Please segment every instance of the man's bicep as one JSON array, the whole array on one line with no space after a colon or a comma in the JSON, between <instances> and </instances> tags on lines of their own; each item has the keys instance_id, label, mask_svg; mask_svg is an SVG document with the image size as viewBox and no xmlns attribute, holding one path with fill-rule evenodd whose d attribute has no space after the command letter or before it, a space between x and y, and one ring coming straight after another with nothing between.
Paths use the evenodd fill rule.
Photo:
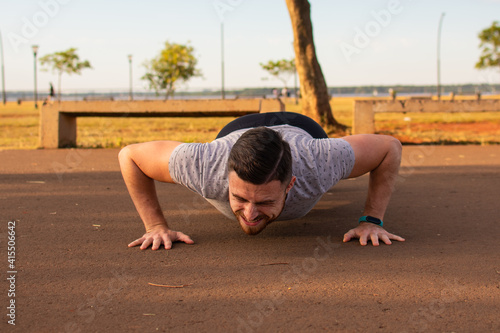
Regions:
<instances>
[{"instance_id":1,"label":"man's bicep","mask_svg":"<svg viewBox=\"0 0 500 333\"><path fill-rule=\"evenodd\" d=\"M395 138L383 135L367 134L362 134L358 135L343 137L351 146L354 152L355 160L355 164L348 178L352 178L360 176L373 170L378 167L383 160L389 150L389 145L393 142L397 141Z\"/></svg>"},{"instance_id":2,"label":"man's bicep","mask_svg":"<svg viewBox=\"0 0 500 333\"><path fill-rule=\"evenodd\" d=\"M125 158L130 158L145 175L155 180L162 182L174 183L169 171L169 160L172 153L176 147L183 143L182 142L172 141L154 141L142 143L134 144L125 147L120 153L120 159Z\"/></svg>"}]
</instances>

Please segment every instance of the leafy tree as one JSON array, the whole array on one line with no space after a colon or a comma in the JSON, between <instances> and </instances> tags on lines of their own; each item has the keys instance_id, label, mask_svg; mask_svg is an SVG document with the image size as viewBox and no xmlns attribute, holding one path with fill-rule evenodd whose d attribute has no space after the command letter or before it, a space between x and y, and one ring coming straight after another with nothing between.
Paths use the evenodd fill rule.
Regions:
<instances>
[{"instance_id":1,"label":"leafy tree","mask_svg":"<svg viewBox=\"0 0 500 333\"><path fill-rule=\"evenodd\" d=\"M497 20L489 27L480 32L478 36L480 40L481 55L479 60L476 64L475 67L479 69L494 68L500 69L500 26Z\"/></svg>"},{"instance_id":2,"label":"leafy tree","mask_svg":"<svg viewBox=\"0 0 500 333\"><path fill-rule=\"evenodd\" d=\"M186 82L192 77L202 76L201 71L196 68L197 60L194 55L194 50L193 46L167 42L164 48L157 57L144 63L147 72L141 79L148 81L150 88L155 90L158 95L160 91L165 90L165 99L174 96L175 90L178 82Z\"/></svg>"},{"instance_id":3,"label":"leafy tree","mask_svg":"<svg viewBox=\"0 0 500 333\"><path fill-rule=\"evenodd\" d=\"M329 126L344 131L346 126L339 124L334 118L330 104L330 100L325 80L320 66L316 56L312 30L312 26L310 12L310 3L306 0L286 0L287 6L291 20L294 37L294 45L295 57L300 83L300 90L302 98L302 109L304 114L314 119L324 126Z\"/></svg>"},{"instance_id":4,"label":"leafy tree","mask_svg":"<svg viewBox=\"0 0 500 333\"><path fill-rule=\"evenodd\" d=\"M79 57L76 53L77 49L75 48L71 48L67 50L46 55L40 58L40 62L42 66L47 66L51 67L52 71L58 73L58 100L61 101L61 77L63 73L67 73L68 75L75 74L79 74L80 76L82 70L86 68L92 68L88 60L83 61L79 61ZM49 70L46 68L42 68L42 70Z\"/></svg>"},{"instance_id":5,"label":"leafy tree","mask_svg":"<svg viewBox=\"0 0 500 333\"><path fill-rule=\"evenodd\" d=\"M287 88L287 83L291 76L295 73L296 69L295 64L295 60L293 59L290 60L283 59L275 61L270 60L266 64L260 63L260 66L271 75L283 82L284 87Z\"/></svg>"}]
</instances>

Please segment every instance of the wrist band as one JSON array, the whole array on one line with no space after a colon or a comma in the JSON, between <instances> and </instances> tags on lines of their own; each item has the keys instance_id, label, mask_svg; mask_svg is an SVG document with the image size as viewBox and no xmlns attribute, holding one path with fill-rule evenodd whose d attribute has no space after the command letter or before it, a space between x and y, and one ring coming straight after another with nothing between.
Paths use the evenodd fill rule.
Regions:
<instances>
[{"instance_id":1,"label":"wrist band","mask_svg":"<svg viewBox=\"0 0 500 333\"><path fill-rule=\"evenodd\" d=\"M383 225L383 221L380 219L370 216L361 216L358 221L359 223L363 222L367 222L372 223L378 225L382 227Z\"/></svg>"}]
</instances>

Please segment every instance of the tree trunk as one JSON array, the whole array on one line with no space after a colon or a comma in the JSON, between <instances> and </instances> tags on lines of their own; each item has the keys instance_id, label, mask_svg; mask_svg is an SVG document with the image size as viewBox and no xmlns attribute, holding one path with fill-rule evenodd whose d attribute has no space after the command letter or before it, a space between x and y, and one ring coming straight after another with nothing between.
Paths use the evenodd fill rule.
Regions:
<instances>
[{"instance_id":1,"label":"tree trunk","mask_svg":"<svg viewBox=\"0 0 500 333\"><path fill-rule=\"evenodd\" d=\"M168 83L166 86L166 91L165 100L172 99L173 99L175 90L173 83Z\"/></svg>"},{"instance_id":2,"label":"tree trunk","mask_svg":"<svg viewBox=\"0 0 500 333\"><path fill-rule=\"evenodd\" d=\"M310 5L308 0L286 0L287 5L291 20L294 37L294 46L296 66L300 82L300 89L302 100L302 109L304 114L312 118L324 126L330 126L344 131L347 127L338 123L333 116L326 83L320 66L316 57L310 13Z\"/></svg>"}]
</instances>

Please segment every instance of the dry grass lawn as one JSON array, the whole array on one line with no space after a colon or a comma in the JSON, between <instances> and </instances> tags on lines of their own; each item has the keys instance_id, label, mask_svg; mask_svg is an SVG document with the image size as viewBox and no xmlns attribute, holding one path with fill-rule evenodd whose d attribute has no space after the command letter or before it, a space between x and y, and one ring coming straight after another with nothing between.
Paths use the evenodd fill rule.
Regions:
<instances>
[{"instance_id":1,"label":"dry grass lawn","mask_svg":"<svg viewBox=\"0 0 500 333\"><path fill-rule=\"evenodd\" d=\"M186 142L207 142L213 140L220 129L234 118L224 117L215 117L211 118L78 118L78 146L88 148L122 147L130 143L158 140L174 140ZM384 113L376 115L376 132L395 136L405 144L500 144L500 112L485 112L483 113L408 113L404 114ZM0 104L0 149L34 149L38 147L39 118L38 112L29 101L19 105L9 101L6 105ZM338 121L348 126L352 126L353 97L335 97L331 102L334 114ZM291 100L286 101L286 110L300 113L300 107ZM500 98L500 96L489 96L483 98ZM458 97L466 100L474 97ZM335 133L330 132L331 137L336 137Z\"/></svg>"}]
</instances>

